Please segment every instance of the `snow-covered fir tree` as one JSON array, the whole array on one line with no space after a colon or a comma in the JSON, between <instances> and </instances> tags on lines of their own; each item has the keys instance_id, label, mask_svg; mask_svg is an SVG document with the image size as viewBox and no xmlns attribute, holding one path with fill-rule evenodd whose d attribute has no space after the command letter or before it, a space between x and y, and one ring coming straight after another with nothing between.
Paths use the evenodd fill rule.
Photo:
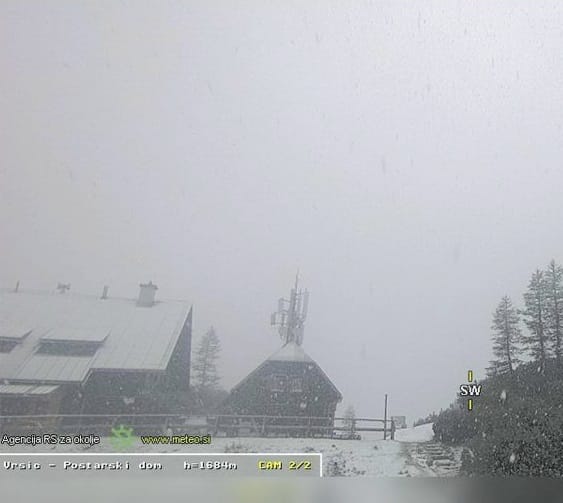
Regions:
<instances>
[{"instance_id":1,"label":"snow-covered fir tree","mask_svg":"<svg viewBox=\"0 0 563 503\"><path fill-rule=\"evenodd\" d=\"M520 345L522 341L522 335L519 324L519 315L511 300L508 296L504 296L501 300L494 313L491 327L492 331L493 351L494 359L490 363L490 367L487 369L490 375L507 374L512 374L515 368L520 362L518 357L521 352Z\"/></svg>"},{"instance_id":2,"label":"snow-covered fir tree","mask_svg":"<svg viewBox=\"0 0 563 503\"><path fill-rule=\"evenodd\" d=\"M356 414L353 405L348 405L343 414L344 424L345 427L351 430L353 430L354 426L354 422L356 418Z\"/></svg>"},{"instance_id":3,"label":"snow-covered fir tree","mask_svg":"<svg viewBox=\"0 0 563 503\"><path fill-rule=\"evenodd\" d=\"M524 300L525 308L520 312L523 316L524 322L530 332L522 337L523 346L538 363L540 373L544 372L549 352L548 341L546 329L546 319L548 306L547 295L547 284L544 272L538 269L533 273L528 286L528 290L524 294Z\"/></svg>"},{"instance_id":4,"label":"snow-covered fir tree","mask_svg":"<svg viewBox=\"0 0 563 503\"><path fill-rule=\"evenodd\" d=\"M210 327L207 332L203 335L195 352L192 368L193 373L192 375L194 388L200 393L204 393L215 389L220 381L220 377L217 368L217 361L219 357L221 348L219 339L214 328Z\"/></svg>"},{"instance_id":5,"label":"snow-covered fir tree","mask_svg":"<svg viewBox=\"0 0 563 503\"><path fill-rule=\"evenodd\" d=\"M563 268L552 259L545 272L546 288L546 318L545 323L546 333L554 353L558 367L561 367L562 356L563 334Z\"/></svg>"}]
</instances>

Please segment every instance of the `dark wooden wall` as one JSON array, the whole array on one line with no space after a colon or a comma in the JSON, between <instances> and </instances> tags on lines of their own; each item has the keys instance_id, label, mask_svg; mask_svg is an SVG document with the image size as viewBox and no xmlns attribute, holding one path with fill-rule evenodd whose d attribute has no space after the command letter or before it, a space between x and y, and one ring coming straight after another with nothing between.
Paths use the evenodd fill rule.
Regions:
<instances>
[{"instance_id":1,"label":"dark wooden wall","mask_svg":"<svg viewBox=\"0 0 563 503\"><path fill-rule=\"evenodd\" d=\"M232 392L225 402L222 411L228 413L251 415L327 417L334 417L335 410L340 396L317 365L311 362L296 362L268 361L259 368L237 387ZM302 385L299 391L294 384L294 379L300 380Z\"/></svg>"}]
</instances>

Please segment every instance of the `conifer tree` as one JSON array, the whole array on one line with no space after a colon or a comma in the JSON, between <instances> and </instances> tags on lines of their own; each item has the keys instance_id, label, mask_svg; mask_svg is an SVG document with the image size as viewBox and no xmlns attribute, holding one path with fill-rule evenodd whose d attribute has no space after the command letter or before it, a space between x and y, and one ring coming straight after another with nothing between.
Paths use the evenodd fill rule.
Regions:
<instances>
[{"instance_id":1,"label":"conifer tree","mask_svg":"<svg viewBox=\"0 0 563 503\"><path fill-rule=\"evenodd\" d=\"M521 312L524 318L525 324L530 332L522 337L524 347L539 364L539 370L542 374L545 369L547 359L549 355L548 341L546 330L547 300L547 284L544 272L538 269L533 274L530 280L527 291L524 295L525 308Z\"/></svg>"},{"instance_id":2,"label":"conifer tree","mask_svg":"<svg viewBox=\"0 0 563 503\"><path fill-rule=\"evenodd\" d=\"M354 407L352 405L348 405L344 412L343 416L344 422L345 427L352 429L356 416Z\"/></svg>"},{"instance_id":3,"label":"conifer tree","mask_svg":"<svg viewBox=\"0 0 563 503\"><path fill-rule=\"evenodd\" d=\"M495 358L488 370L491 375L508 374L512 375L515 367L520 363L518 356L521 351L519 345L522 341L522 334L519 325L519 315L511 300L508 296L504 296L498 305L493 315L492 327L493 354Z\"/></svg>"},{"instance_id":4,"label":"conifer tree","mask_svg":"<svg viewBox=\"0 0 563 503\"><path fill-rule=\"evenodd\" d=\"M561 368L562 354L563 332L563 268L552 259L545 272L546 286L546 333L554 353L558 368Z\"/></svg>"},{"instance_id":5,"label":"conifer tree","mask_svg":"<svg viewBox=\"0 0 563 503\"><path fill-rule=\"evenodd\" d=\"M210 327L201 339L195 353L192 367L193 371L193 380L194 386L200 394L215 390L220 380L217 368L217 362L220 352L220 341L213 327Z\"/></svg>"}]
</instances>

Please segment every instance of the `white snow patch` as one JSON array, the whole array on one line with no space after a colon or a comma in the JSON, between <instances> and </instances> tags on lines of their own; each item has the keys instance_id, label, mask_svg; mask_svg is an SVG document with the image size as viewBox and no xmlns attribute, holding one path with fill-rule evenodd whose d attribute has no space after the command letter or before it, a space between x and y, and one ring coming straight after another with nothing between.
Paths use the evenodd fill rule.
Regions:
<instances>
[{"instance_id":1,"label":"white snow patch","mask_svg":"<svg viewBox=\"0 0 563 503\"><path fill-rule=\"evenodd\" d=\"M307 362L313 362L313 360L304 352L303 348L294 342L288 342L281 348L268 358L268 360L275 361L284 361Z\"/></svg>"},{"instance_id":2,"label":"white snow patch","mask_svg":"<svg viewBox=\"0 0 563 503\"><path fill-rule=\"evenodd\" d=\"M433 423L428 423L412 428L396 430L395 435L395 439L401 442L428 442L434 440Z\"/></svg>"}]
</instances>

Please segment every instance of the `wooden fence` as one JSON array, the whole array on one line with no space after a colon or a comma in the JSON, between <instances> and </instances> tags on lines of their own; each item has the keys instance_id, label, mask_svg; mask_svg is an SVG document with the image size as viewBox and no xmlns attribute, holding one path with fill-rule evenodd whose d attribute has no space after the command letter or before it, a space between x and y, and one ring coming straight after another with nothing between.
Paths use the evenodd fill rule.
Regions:
<instances>
[{"instance_id":1,"label":"wooden fence","mask_svg":"<svg viewBox=\"0 0 563 503\"><path fill-rule=\"evenodd\" d=\"M382 432L384 438L394 439L395 425L391 419L292 416L238 415L220 415L198 416L149 414L135 415L46 415L0 416L0 433L17 434L43 434L47 433L111 435L112 428L122 425L132 428L136 435L175 434L210 434L214 436L241 437L316 437L350 439L359 439L362 432Z\"/></svg>"}]
</instances>

